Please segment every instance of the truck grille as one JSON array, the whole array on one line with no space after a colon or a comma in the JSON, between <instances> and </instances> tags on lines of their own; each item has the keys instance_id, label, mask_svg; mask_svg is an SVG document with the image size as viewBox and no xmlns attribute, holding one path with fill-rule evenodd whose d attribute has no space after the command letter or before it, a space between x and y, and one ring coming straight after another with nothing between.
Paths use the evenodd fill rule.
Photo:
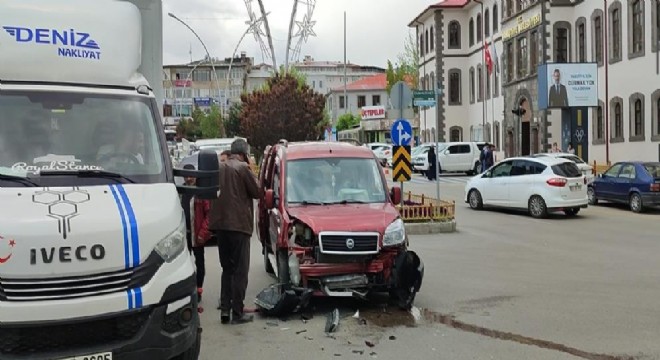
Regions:
<instances>
[{"instance_id":1,"label":"truck grille","mask_svg":"<svg viewBox=\"0 0 660 360\"><path fill-rule=\"evenodd\" d=\"M58 300L101 295L121 292L146 285L152 278L163 262L161 257L154 251L145 262L139 266L131 269L125 269L117 271L70 277L36 278L13 279L0 277L0 301L39 301Z\"/></svg>"},{"instance_id":2,"label":"truck grille","mask_svg":"<svg viewBox=\"0 0 660 360\"><path fill-rule=\"evenodd\" d=\"M321 252L325 254L351 254L355 255L374 254L378 253L379 249L379 233L360 233L338 232L321 232L319 235L319 243Z\"/></svg>"},{"instance_id":3,"label":"truck grille","mask_svg":"<svg viewBox=\"0 0 660 360\"><path fill-rule=\"evenodd\" d=\"M0 325L0 358L7 356L26 356L31 357L39 354L73 350L101 346L127 341L134 338L148 321L151 313L150 309L129 312L110 318L51 325L41 323L30 326L13 327Z\"/></svg>"}]
</instances>

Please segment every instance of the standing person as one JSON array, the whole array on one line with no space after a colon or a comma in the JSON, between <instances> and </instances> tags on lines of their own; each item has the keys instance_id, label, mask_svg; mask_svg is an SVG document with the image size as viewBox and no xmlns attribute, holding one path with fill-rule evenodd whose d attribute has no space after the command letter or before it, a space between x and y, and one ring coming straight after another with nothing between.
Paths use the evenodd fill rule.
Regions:
<instances>
[{"instance_id":1,"label":"standing person","mask_svg":"<svg viewBox=\"0 0 660 360\"><path fill-rule=\"evenodd\" d=\"M572 143L569 143L568 145L567 152L571 154L575 154L575 149L573 147Z\"/></svg>"},{"instance_id":2,"label":"standing person","mask_svg":"<svg viewBox=\"0 0 660 360\"><path fill-rule=\"evenodd\" d=\"M488 168L486 159L490 150L490 146L489 143L485 143L485 144L481 151L479 159L481 167L481 173L484 173Z\"/></svg>"},{"instance_id":3,"label":"standing person","mask_svg":"<svg viewBox=\"0 0 660 360\"><path fill-rule=\"evenodd\" d=\"M552 148L550 152L553 153L560 153L561 151L559 150L557 142L554 142Z\"/></svg>"},{"instance_id":4,"label":"standing person","mask_svg":"<svg viewBox=\"0 0 660 360\"><path fill-rule=\"evenodd\" d=\"M437 157L435 151L435 146L431 146L427 154L428 163L429 165L427 173L427 178L430 180L436 180L437 174Z\"/></svg>"},{"instance_id":5,"label":"standing person","mask_svg":"<svg viewBox=\"0 0 660 360\"><path fill-rule=\"evenodd\" d=\"M231 151L229 150L225 150L221 152L219 159L221 163L227 161L230 155L231 155Z\"/></svg>"},{"instance_id":6,"label":"standing person","mask_svg":"<svg viewBox=\"0 0 660 360\"><path fill-rule=\"evenodd\" d=\"M484 167L483 172L484 172L491 168L494 164L495 160L494 156L495 146L491 144L489 144L483 148L485 150L487 149L484 160Z\"/></svg>"},{"instance_id":7,"label":"standing person","mask_svg":"<svg viewBox=\"0 0 660 360\"><path fill-rule=\"evenodd\" d=\"M220 197L212 202L209 226L216 236L222 270L220 306L221 314L221 323L242 324L253 321L253 316L244 313L244 302L248 279L250 244L254 223L253 200L261 197L262 191L259 186L256 177L250 167L247 142L242 139L236 139L231 146L231 154L226 162L220 164Z\"/></svg>"},{"instance_id":8,"label":"standing person","mask_svg":"<svg viewBox=\"0 0 660 360\"><path fill-rule=\"evenodd\" d=\"M201 301L203 292L203 286L205 275L205 259L204 246L212 236L208 228L211 203L207 200L198 199L190 194L183 194L181 200L185 215L186 221L186 238L188 245L188 249L194 254L196 269L196 277L198 301ZM191 186L195 184L196 180L194 177L186 177L184 181L186 185ZM189 170L196 170L193 164L187 164L182 169ZM191 208L193 209L191 217ZM193 204L190 203L194 200Z\"/></svg>"}]
</instances>

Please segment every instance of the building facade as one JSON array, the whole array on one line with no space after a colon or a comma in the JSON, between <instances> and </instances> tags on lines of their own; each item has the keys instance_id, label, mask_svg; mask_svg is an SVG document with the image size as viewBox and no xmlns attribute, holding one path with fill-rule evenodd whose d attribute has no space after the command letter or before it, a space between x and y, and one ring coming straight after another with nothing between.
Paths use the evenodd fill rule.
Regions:
<instances>
[{"instance_id":1,"label":"building facade","mask_svg":"<svg viewBox=\"0 0 660 360\"><path fill-rule=\"evenodd\" d=\"M416 30L417 44L420 57L420 88L424 90L437 90L437 106L420 109L420 127L422 140L427 142L470 141L492 141L499 150L501 146L499 134L503 117L503 103L499 67L494 60L491 73L487 70L484 46L488 46L493 58L501 52L500 22L498 5L501 1L491 0L484 0L482 4L468 0L448 0L429 6L408 25ZM495 50L490 46L494 42Z\"/></svg>"},{"instance_id":2,"label":"building facade","mask_svg":"<svg viewBox=\"0 0 660 360\"><path fill-rule=\"evenodd\" d=\"M526 0L478 1L470 0L447 0L426 8L410 25L416 29L421 58L420 69L422 89L433 89L433 83L442 88L437 107L423 110L421 124L424 139L432 141L437 118L440 142L458 139L491 140L507 156L525 155L546 151L556 142L565 151L569 142L583 159L603 163L629 159L652 160L660 159L660 20L660 0ZM597 67L598 106L556 109L539 109L539 94L547 94L545 81L539 84L538 72L541 67L565 63L594 63ZM495 42L495 50L491 54L500 69L482 81L483 71L482 48L484 39ZM479 103L482 98L487 98L485 113ZM482 136L477 129L480 121L485 124ZM520 108L525 109L523 114L512 112Z\"/></svg>"},{"instance_id":3,"label":"building facade","mask_svg":"<svg viewBox=\"0 0 660 360\"><path fill-rule=\"evenodd\" d=\"M167 65L163 67L165 96L164 107L164 116L166 125L175 124L181 117L190 117L195 106L207 111L214 104L219 105L223 111L233 104L240 102L240 95L247 90L247 83L248 75L252 68L253 60L242 53L239 57L235 57L233 63L229 57L223 60L215 59L211 60L207 58L184 65ZM228 72L231 62L231 73ZM212 74L215 67L216 75Z\"/></svg>"},{"instance_id":4,"label":"building facade","mask_svg":"<svg viewBox=\"0 0 660 360\"><path fill-rule=\"evenodd\" d=\"M402 116L400 111L391 108L387 90L387 79L385 74L377 74L349 83L346 87L342 85L330 90L327 96L326 106L330 113L332 123L336 124L339 117L347 113L360 116L360 127L364 134L364 141L368 143L377 142L391 142L391 136L390 132L392 123ZM414 131L414 135L418 135L419 123L410 107L403 110L403 117L410 120Z\"/></svg>"}]
</instances>

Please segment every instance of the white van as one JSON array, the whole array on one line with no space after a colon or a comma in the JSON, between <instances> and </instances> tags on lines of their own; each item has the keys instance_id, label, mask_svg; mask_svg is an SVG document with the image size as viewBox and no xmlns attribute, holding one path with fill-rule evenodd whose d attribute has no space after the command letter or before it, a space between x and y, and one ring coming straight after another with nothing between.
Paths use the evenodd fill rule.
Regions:
<instances>
[{"instance_id":1,"label":"white van","mask_svg":"<svg viewBox=\"0 0 660 360\"><path fill-rule=\"evenodd\" d=\"M480 170L480 148L484 146L475 142L451 142L449 143L439 143L436 156L438 161L439 173L454 172L465 173L469 175L479 174ZM430 148L435 147L435 143L426 143L414 149L412 156L412 163L415 171L424 173L429 169L428 159L428 153Z\"/></svg>"},{"instance_id":2,"label":"white van","mask_svg":"<svg viewBox=\"0 0 660 360\"><path fill-rule=\"evenodd\" d=\"M200 172L173 170L159 107L148 80L137 70L142 67L157 67L151 74L161 74L163 65L146 54L144 44L156 41L142 38L142 21L161 21L161 0L142 0L152 19L130 2L110 0L4 0L0 1L0 223L0 359L92 359L115 360L146 359L197 359L201 345L194 263L186 245L184 217L178 194L188 192L207 198L218 197L218 162L215 152L203 152L200 157ZM198 176L198 187L175 187L174 176Z\"/></svg>"}]
</instances>

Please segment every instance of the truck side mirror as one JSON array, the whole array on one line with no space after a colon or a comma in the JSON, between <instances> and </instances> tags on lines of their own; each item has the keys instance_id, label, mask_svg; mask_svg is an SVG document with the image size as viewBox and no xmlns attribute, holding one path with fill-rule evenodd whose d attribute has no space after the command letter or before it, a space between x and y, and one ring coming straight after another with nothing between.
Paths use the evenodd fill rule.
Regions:
<instances>
[{"instance_id":1,"label":"truck side mirror","mask_svg":"<svg viewBox=\"0 0 660 360\"><path fill-rule=\"evenodd\" d=\"M401 188L397 186L393 186L391 190L390 195L392 202L396 205L400 204L401 200L401 196L402 196L401 192Z\"/></svg>"},{"instance_id":2,"label":"truck side mirror","mask_svg":"<svg viewBox=\"0 0 660 360\"><path fill-rule=\"evenodd\" d=\"M274 208L274 193L272 189L270 189L265 191L264 198L265 207L270 210Z\"/></svg>"},{"instance_id":3,"label":"truck side mirror","mask_svg":"<svg viewBox=\"0 0 660 360\"><path fill-rule=\"evenodd\" d=\"M196 196L201 199L212 200L217 199L219 195L219 162L217 154L214 150L201 150L198 154L198 170L194 170L174 169L174 176L187 177L192 177L196 178L196 186L178 185L177 188L178 193L183 194L183 193Z\"/></svg>"}]
</instances>

